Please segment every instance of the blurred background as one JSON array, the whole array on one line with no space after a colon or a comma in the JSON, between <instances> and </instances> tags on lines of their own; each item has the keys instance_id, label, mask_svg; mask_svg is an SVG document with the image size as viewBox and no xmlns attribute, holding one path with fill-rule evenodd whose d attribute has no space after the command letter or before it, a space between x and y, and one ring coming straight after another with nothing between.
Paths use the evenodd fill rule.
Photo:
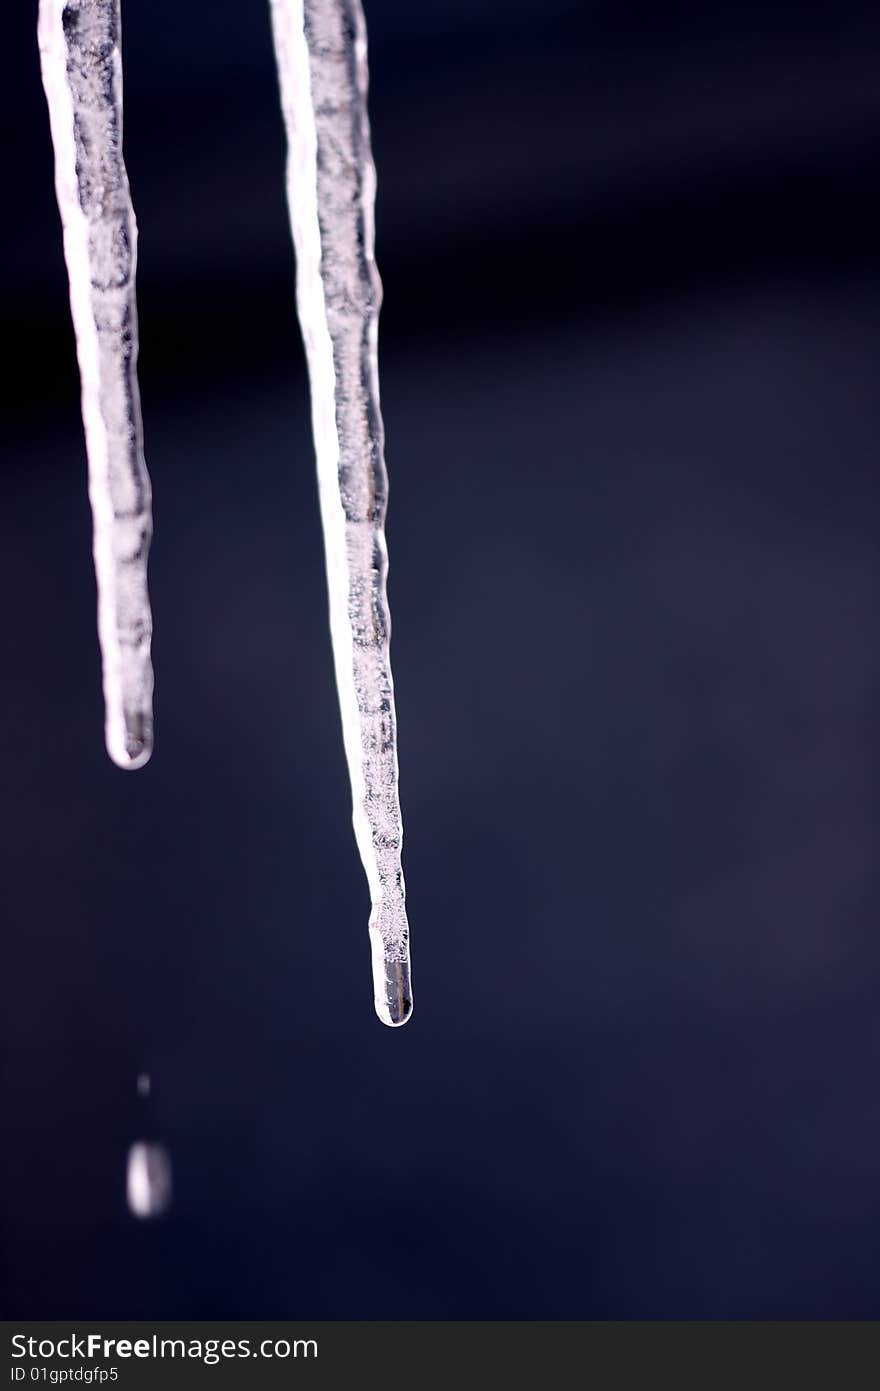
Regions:
<instances>
[{"instance_id":1,"label":"blurred background","mask_svg":"<svg viewBox=\"0 0 880 1391\"><path fill-rule=\"evenodd\" d=\"M157 528L150 567L155 621L157 752L144 772L124 776L106 759L79 391L32 2L4 15L2 290L5 353L0 513L2 834L3 1312L6 1317L398 1318L877 1317L880 1313L880 954L872 707L878 689L875 450L878 430L880 17L874 4L521 0L368 0L379 261L385 287L379 357L390 476L390 585L416 1009L405 1030L385 1030L372 1014L365 883L354 844L332 669L308 403L284 191L284 141L266 5L125 0L125 151L140 229L141 386ZM137 1138L167 1144L174 1164L175 1202L165 1219L139 1223L125 1209L125 1152Z\"/></svg>"}]
</instances>

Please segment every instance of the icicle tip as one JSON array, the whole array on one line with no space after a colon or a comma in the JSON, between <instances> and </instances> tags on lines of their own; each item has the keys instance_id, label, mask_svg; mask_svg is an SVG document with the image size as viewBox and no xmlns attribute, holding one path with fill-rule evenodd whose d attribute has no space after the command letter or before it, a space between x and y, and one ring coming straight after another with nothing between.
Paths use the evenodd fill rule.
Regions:
<instances>
[{"instance_id":1,"label":"icicle tip","mask_svg":"<svg viewBox=\"0 0 880 1391\"><path fill-rule=\"evenodd\" d=\"M382 1023L390 1027L399 1027L406 1023L412 1015L413 1005L409 961L384 961L380 973L376 972L374 1004L377 1015Z\"/></svg>"},{"instance_id":2,"label":"icicle tip","mask_svg":"<svg viewBox=\"0 0 880 1391\"><path fill-rule=\"evenodd\" d=\"M153 750L153 734L151 722L142 713L128 714L122 722L108 723L105 733L106 749L111 760L118 767L126 771L142 768L150 760Z\"/></svg>"}]
</instances>

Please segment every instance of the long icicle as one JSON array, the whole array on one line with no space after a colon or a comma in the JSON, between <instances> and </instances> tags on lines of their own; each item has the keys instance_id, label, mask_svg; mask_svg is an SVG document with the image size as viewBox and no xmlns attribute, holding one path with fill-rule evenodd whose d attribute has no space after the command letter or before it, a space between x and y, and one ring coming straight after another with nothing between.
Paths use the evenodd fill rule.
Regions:
<instances>
[{"instance_id":1,"label":"long icicle","mask_svg":"<svg viewBox=\"0 0 880 1391\"><path fill-rule=\"evenodd\" d=\"M386 595L387 555L384 531L387 487L377 365L377 324L382 290L374 259L374 173L366 106L367 84L366 31L360 0L270 0L283 110L289 143L287 188L297 265L297 302L310 375L313 425L328 579L331 633L345 747L352 788L354 829L373 904L369 923L376 1011L384 1024L402 1025L411 1013L409 937L401 859L402 825L399 805L395 707L389 656L390 619Z\"/></svg>"},{"instance_id":2,"label":"long icicle","mask_svg":"<svg viewBox=\"0 0 880 1391\"><path fill-rule=\"evenodd\" d=\"M150 483L144 460L140 401L136 370L138 343L135 291L136 225L122 153L122 97L120 0L40 0L38 34L43 84L48 104L55 155L56 194L61 218L80 373L93 523L93 546L98 594L98 630L102 654L106 743L111 759L123 768L139 768L150 758L153 737L151 642L152 627L147 585L147 560L152 532Z\"/></svg>"}]
</instances>

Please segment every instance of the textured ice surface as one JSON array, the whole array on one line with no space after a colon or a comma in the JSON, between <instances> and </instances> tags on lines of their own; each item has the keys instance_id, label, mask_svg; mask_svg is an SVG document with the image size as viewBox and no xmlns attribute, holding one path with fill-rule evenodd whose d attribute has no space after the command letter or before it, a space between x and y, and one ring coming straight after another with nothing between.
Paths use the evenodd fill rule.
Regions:
<instances>
[{"instance_id":1,"label":"textured ice surface","mask_svg":"<svg viewBox=\"0 0 880 1391\"><path fill-rule=\"evenodd\" d=\"M288 196L297 264L297 303L310 373L313 426L328 577L331 632L345 748L352 786L355 836L367 875L372 903L370 929L377 1014L388 1025L402 1024L410 1015L409 937L401 859L402 825L399 804L395 709L389 655L390 620L386 596L387 553L384 533L387 487L377 368L377 322L382 290L374 259L374 172L366 107L367 71L365 23L359 0L271 0L272 20L288 143Z\"/></svg>"},{"instance_id":2,"label":"textured ice surface","mask_svg":"<svg viewBox=\"0 0 880 1391\"><path fill-rule=\"evenodd\" d=\"M131 1146L128 1155L126 1180L127 1200L130 1211L139 1218L149 1218L161 1215L170 1205L172 1193L172 1178L170 1157L163 1146L149 1142L139 1141Z\"/></svg>"},{"instance_id":3,"label":"textured ice surface","mask_svg":"<svg viewBox=\"0 0 880 1391\"><path fill-rule=\"evenodd\" d=\"M98 629L102 654L107 748L112 759L123 768L139 767L148 760L152 746L151 618L147 587L147 559L151 536L151 490L143 455L142 425L137 376L137 320L135 296L136 226L122 153L122 85L119 0L40 0L38 31L43 83L48 103L55 156L56 192L61 218L80 373L94 531L93 544L98 593Z\"/></svg>"}]
</instances>

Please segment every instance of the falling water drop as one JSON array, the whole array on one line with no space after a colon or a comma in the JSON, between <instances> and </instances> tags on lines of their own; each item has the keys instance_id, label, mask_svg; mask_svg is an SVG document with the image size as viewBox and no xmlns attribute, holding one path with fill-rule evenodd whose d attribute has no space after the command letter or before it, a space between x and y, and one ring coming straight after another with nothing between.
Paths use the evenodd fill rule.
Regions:
<instances>
[{"instance_id":1,"label":"falling water drop","mask_svg":"<svg viewBox=\"0 0 880 1391\"><path fill-rule=\"evenodd\" d=\"M172 1193L172 1176L170 1156L163 1145L139 1140L131 1146L128 1154L126 1184L128 1207L133 1215L142 1219L154 1218L165 1212L170 1205Z\"/></svg>"}]
</instances>

